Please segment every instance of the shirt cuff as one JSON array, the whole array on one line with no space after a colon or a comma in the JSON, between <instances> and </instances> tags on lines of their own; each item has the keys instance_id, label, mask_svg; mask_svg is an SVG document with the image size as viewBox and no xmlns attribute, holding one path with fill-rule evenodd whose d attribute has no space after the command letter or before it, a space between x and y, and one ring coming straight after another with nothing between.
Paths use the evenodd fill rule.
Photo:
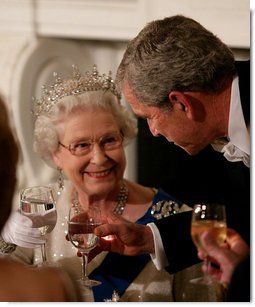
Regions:
<instances>
[{"instance_id":1,"label":"shirt cuff","mask_svg":"<svg viewBox=\"0 0 255 307\"><path fill-rule=\"evenodd\" d=\"M168 261L166 256L165 253L162 240L158 229L156 225L154 223L150 223L146 225L151 228L151 229L153 236L155 251L155 253L151 254L150 255L153 262L157 269L159 270L164 269L167 265L168 267Z\"/></svg>"}]
</instances>

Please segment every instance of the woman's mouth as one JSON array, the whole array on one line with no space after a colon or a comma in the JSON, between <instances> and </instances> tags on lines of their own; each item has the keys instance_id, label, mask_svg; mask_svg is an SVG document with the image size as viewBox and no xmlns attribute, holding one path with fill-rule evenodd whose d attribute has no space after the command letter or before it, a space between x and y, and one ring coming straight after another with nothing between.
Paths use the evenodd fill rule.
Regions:
<instances>
[{"instance_id":1,"label":"woman's mouth","mask_svg":"<svg viewBox=\"0 0 255 307\"><path fill-rule=\"evenodd\" d=\"M107 170L99 172L86 172L88 176L92 177L93 178L104 178L108 176L110 174L111 170L110 168L109 170Z\"/></svg>"}]
</instances>

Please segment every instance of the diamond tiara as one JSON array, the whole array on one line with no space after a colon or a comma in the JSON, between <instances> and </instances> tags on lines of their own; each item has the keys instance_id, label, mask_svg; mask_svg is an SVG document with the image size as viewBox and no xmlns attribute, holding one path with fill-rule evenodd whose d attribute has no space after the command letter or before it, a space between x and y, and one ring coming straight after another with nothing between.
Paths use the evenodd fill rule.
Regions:
<instances>
[{"instance_id":1,"label":"diamond tiara","mask_svg":"<svg viewBox=\"0 0 255 307\"><path fill-rule=\"evenodd\" d=\"M41 115L49 112L52 107L58 103L58 101L64 97L74 95L79 95L85 92L91 91L106 90L110 90L117 98L119 102L121 97L121 96L117 90L114 81L111 76L113 72L109 71L108 76L106 74L100 75L95 64L91 73L87 71L83 76L75 65L72 65L72 69L73 69L71 78L65 79L60 78L56 72L52 73L55 78L55 83L48 88L44 85L42 88L43 93L40 99L35 99L33 96L33 108L32 113L36 118Z\"/></svg>"}]
</instances>

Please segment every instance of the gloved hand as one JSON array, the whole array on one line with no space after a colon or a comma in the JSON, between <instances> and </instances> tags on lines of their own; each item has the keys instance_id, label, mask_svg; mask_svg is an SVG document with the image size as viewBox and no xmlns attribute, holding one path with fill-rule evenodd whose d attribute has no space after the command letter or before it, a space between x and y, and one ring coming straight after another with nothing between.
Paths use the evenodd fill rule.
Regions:
<instances>
[{"instance_id":1,"label":"gloved hand","mask_svg":"<svg viewBox=\"0 0 255 307\"><path fill-rule=\"evenodd\" d=\"M38 248L42 244L46 242L45 237L41 235L39 228L32 228L32 221L28 217L21 214L19 210L12 212L3 229L1 233L2 238L5 242L10 243L17 245L21 247L30 248Z\"/></svg>"}]
</instances>

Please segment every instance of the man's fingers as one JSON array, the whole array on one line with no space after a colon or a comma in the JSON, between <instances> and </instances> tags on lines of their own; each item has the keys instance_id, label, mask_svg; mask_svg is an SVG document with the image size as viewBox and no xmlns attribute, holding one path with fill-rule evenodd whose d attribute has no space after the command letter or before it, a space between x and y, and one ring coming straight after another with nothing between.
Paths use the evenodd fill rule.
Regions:
<instances>
[{"instance_id":1,"label":"man's fingers","mask_svg":"<svg viewBox=\"0 0 255 307\"><path fill-rule=\"evenodd\" d=\"M220 249L220 248L217 243L215 239L214 238L210 233L211 232L206 232L202 234L201 237L202 244L208 254L215 253L215 249L216 250L216 254Z\"/></svg>"},{"instance_id":2,"label":"man's fingers","mask_svg":"<svg viewBox=\"0 0 255 307\"><path fill-rule=\"evenodd\" d=\"M113 234L117 234L118 232L118 227L117 227L113 224L103 224L99 226L94 229L94 233L99 237L102 237L107 236Z\"/></svg>"},{"instance_id":3,"label":"man's fingers","mask_svg":"<svg viewBox=\"0 0 255 307\"><path fill-rule=\"evenodd\" d=\"M203 264L202 269L202 270L204 273L205 274L210 274L212 277L217 279L218 280L222 279L221 278L222 273L220 269L218 268L216 268L210 265L208 266Z\"/></svg>"},{"instance_id":4,"label":"man's fingers","mask_svg":"<svg viewBox=\"0 0 255 307\"><path fill-rule=\"evenodd\" d=\"M118 214L112 213L114 212L109 212L106 217L107 218L107 222L110 224L114 224L114 223L116 224L125 222L129 222L127 220Z\"/></svg>"},{"instance_id":5,"label":"man's fingers","mask_svg":"<svg viewBox=\"0 0 255 307\"><path fill-rule=\"evenodd\" d=\"M202 260L204 260L207 256L207 255L203 250L199 249L198 252L198 258Z\"/></svg>"},{"instance_id":6,"label":"man's fingers","mask_svg":"<svg viewBox=\"0 0 255 307\"><path fill-rule=\"evenodd\" d=\"M209 232L205 232L205 233L201 235L201 239L203 246L207 253L210 257L212 259L218 263L223 264L228 262L230 257L234 257L230 255L233 254L227 249L229 248L223 248L218 245L215 239L211 236Z\"/></svg>"},{"instance_id":7,"label":"man's fingers","mask_svg":"<svg viewBox=\"0 0 255 307\"><path fill-rule=\"evenodd\" d=\"M111 251L111 244L112 240L111 238L107 239L109 238L100 238L100 243L99 243L101 250L106 251Z\"/></svg>"}]
</instances>

